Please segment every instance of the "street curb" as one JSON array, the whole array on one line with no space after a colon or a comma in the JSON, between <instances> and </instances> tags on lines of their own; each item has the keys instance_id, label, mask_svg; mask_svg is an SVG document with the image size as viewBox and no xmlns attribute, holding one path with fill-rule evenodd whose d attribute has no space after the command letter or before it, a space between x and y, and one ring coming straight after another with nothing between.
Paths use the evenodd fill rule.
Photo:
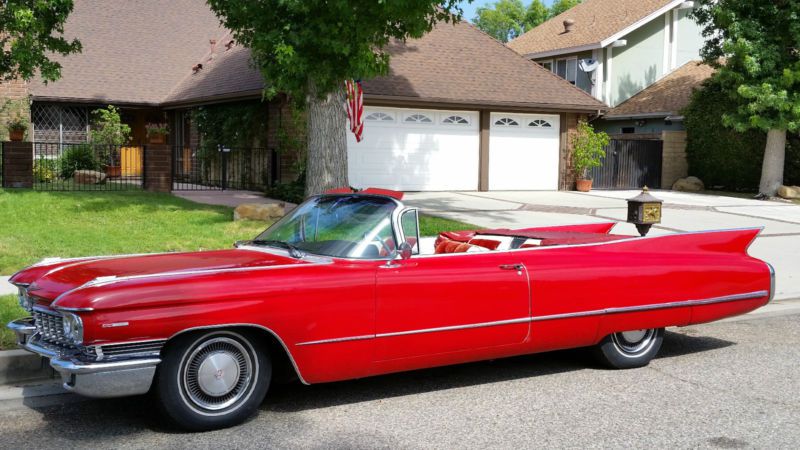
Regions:
<instances>
[{"instance_id":1,"label":"street curb","mask_svg":"<svg viewBox=\"0 0 800 450\"><path fill-rule=\"evenodd\" d=\"M9 385L29 381L54 378L56 374L45 358L27 351L26 350L8 350L0 351L0 385Z\"/></svg>"}]
</instances>

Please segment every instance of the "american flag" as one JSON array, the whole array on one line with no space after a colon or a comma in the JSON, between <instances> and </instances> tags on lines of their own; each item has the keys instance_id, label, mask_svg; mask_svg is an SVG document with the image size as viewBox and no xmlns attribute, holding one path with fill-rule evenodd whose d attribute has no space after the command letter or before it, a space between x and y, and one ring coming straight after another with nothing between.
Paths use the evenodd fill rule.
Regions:
<instances>
[{"instance_id":1,"label":"american flag","mask_svg":"<svg viewBox=\"0 0 800 450\"><path fill-rule=\"evenodd\" d=\"M350 128L355 136L357 142L362 141L363 125L363 91L360 81L348 80L344 82L347 96L346 106L348 118L350 122Z\"/></svg>"}]
</instances>

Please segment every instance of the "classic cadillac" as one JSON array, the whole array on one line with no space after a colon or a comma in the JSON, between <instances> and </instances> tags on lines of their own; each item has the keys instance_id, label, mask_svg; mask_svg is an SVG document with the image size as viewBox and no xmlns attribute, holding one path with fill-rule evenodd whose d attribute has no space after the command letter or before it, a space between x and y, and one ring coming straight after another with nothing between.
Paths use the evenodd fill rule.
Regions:
<instances>
[{"instance_id":1,"label":"classic cadillac","mask_svg":"<svg viewBox=\"0 0 800 450\"><path fill-rule=\"evenodd\" d=\"M408 370L590 345L604 364L618 369L645 366L659 351L666 327L701 323L745 313L768 303L774 291L774 271L770 265L746 254L759 229L744 229L639 237L610 234L614 223L538 228L451 232L432 237L419 237L418 210L402 205L402 193L369 188L360 192L336 191L310 198L253 240L235 243L235 249L201 252L48 259L15 274L11 280L19 289L19 301L33 316L9 323L21 347L44 356L62 376L64 389L90 397L112 397L151 393L165 417L180 427L197 431L239 424L256 411L275 377L288 372L304 383L322 383Z\"/></svg>"}]
</instances>

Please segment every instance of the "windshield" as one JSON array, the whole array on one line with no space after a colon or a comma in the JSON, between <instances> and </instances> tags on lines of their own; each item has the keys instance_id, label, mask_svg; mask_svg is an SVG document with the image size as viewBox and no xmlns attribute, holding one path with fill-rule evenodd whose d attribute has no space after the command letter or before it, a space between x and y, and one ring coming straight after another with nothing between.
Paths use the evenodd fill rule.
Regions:
<instances>
[{"instance_id":1,"label":"windshield","mask_svg":"<svg viewBox=\"0 0 800 450\"><path fill-rule=\"evenodd\" d=\"M395 241L392 230L391 217L397 204L389 198L352 195L344 196L325 196L311 199L301 205L261 234L252 242L256 245L262 245L288 248L296 253L298 251L327 256L366 259L376 259L388 256L395 247Z\"/></svg>"}]
</instances>

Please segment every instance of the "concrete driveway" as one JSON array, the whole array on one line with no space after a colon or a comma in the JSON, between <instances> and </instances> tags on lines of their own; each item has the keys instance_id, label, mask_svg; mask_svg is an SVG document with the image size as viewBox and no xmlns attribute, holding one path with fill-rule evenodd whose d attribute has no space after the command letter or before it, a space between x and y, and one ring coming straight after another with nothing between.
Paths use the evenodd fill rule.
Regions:
<instances>
[{"instance_id":1,"label":"concrete driveway","mask_svg":"<svg viewBox=\"0 0 800 450\"><path fill-rule=\"evenodd\" d=\"M662 223L651 230L651 235L691 231L754 227L763 227L763 231L749 249L750 254L771 263L776 269L776 299L800 298L800 206L789 203L667 191L651 191L655 196L664 200ZM625 223L627 207L625 199L635 196L639 191L593 191L589 193L567 192L434 192L406 194L405 202L418 207L426 213L458 220L489 228L506 227L522 227L615 221L619 222L613 233L638 235L633 225Z\"/></svg>"}]
</instances>

